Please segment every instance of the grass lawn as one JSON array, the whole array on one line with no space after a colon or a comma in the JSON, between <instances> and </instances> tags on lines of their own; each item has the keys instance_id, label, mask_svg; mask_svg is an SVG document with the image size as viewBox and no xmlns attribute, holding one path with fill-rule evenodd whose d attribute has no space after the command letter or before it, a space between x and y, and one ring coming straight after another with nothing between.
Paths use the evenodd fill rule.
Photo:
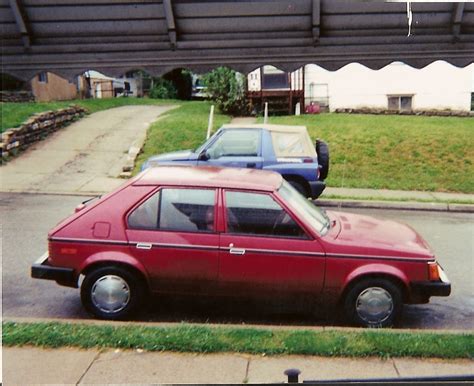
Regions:
<instances>
[{"instance_id":1,"label":"grass lawn","mask_svg":"<svg viewBox=\"0 0 474 386\"><path fill-rule=\"evenodd\" d=\"M341 330L265 329L201 326L184 324L168 327L161 327L137 325L98 325L54 322L46 323L25 323L3 322L2 338L4 346L16 346L29 345L54 348L59 347L141 349L151 351L169 351L206 353L235 352L272 355L285 354L297 354L336 357L365 357L370 356L385 357L423 357L452 358L474 358L474 335L470 333L461 334L453 333L399 332L393 330L373 330L345 331Z\"/></svg>"},{"instance_id":2,"label":"grass lawn","mask_svg":"<svg viewBox=\"0 0 474 386\"><path fill-rule=\"evenodd\" d=\"M307 126L311 137L324 139L329 143L331 158L330 172L327 180L328 186L338 187L438 191L474 193L474 118L407 116L388 116L349 114L322 114L281 117L270 117L269 122L276 124L291 124Z\"/></svg>"},{"instance_id":3,"label":"grass lawn","mask_svg":"<svg viewBox=\"0 0 474 386\"><path fill-rule=\"evenodd\" d=\"M159 100L146 98L111 98L109 99L95 99L75 100L52 102L37 103L33 102L23 103L0 103L1 113L1 120L0 131L2 132L7 129L17 127L32 115L41 112L60 109L75 104L86 108L91 113L111 108L129 105L149 105L177 103L180 101Z\"/></svg>"},{"instance_id":4,"label":"grass lawn","mask_svg":"<svg viewBox=\"0 0 474 386\"><path fill-rule=\"evenodd\" d=\"M322 138L329 143L331 155L331 164L327 185L336 187L436 191L474 193L474 118L407 116L388 116L349 114L321 114L270 118L270 123L306 125L313 139ZM142 98L116 98L112 99L96 99L46 103L4 103L0 105L2 109L2 129L17 126L33 113L77 104L85 107L91 112L132 104L181 104L179 108L172 110L151 126L143 152L138 158L135 173L146 158L159 153L195 148L205 140L210 102L165 101ZM214 118L214 130L232 119L217 112Z\"/></svg>"}]
</instances>

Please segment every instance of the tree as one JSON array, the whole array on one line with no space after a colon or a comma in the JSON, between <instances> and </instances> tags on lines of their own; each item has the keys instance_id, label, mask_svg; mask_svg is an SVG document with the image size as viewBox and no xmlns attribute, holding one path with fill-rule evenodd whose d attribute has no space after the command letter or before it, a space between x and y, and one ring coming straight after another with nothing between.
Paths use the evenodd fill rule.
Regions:
<instances>
[{"instance_id":1,"label":"tree","mask_svg":"<svg viewBox=\"0 0 474 386\"><path fill-rule=\"evenodd\" d=\"M149 93L149 97L155 99L172 99L176 98L177 94L176 89L171 81L161 78L153 78L153 86Z\"/></svg>"},{"instance_id":2,"label":"tree","mask_svg":"<svg viewBox=\"0 0 474 386\"><path fill-rule=\"evenodd\" d=\"M211 100L213 100L221 111L226 114L237 115L246 114L248 110L243 81L242 77L235 71L225 67L219 67L203 76L203 82L206 87L206 92L209 96Z\"/></svg>"}]
</instances>

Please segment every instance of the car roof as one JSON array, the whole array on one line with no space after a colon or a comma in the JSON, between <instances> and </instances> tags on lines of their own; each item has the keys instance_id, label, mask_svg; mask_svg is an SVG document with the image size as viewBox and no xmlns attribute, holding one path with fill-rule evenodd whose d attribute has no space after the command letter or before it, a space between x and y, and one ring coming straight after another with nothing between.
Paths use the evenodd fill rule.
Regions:
<instances>
[{"instance_id":1,"label":"car roof","mask_svg":"<svg viewBox=\"0 0 474 386\"><path fill-rule=\"evenodd\" d=\"M221 127L223 129L264 129L269 131L280 132L294 132L298 133L303 132L307 132L307 128L305 126L287 125L262 124L226 124Z\"/></svg>"},{"instance_id":2,"label":"car roof","mask_svg":"<svg viewBox=\"0 0 474 386\"><path fill-rule=\"evenodd\" d=\"M132 185L175 185L182 186L236 188L250 190L274 191L280 187L282 182L282 176L275 172L252 169L215 167L201 166L202 167L179 165L165 165L151 167L140 173L132 183Z\"/></svg>"}]
</instances>

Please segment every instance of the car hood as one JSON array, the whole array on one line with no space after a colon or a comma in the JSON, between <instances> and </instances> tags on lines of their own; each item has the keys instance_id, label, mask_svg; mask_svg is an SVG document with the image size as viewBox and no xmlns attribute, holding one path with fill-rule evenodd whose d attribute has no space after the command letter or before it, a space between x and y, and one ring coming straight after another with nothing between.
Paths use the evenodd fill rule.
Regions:
<instances>
[{"instance_id":1,"label":"car hood","mask_svg":"<svg viewBox=\"0 0 474 386\"><path fill-rule=\"evenodd\" d=\"M434 255L426 241L413 229L408 225L394 221L375 218L368 216L344 212L330 212L330 217L336 220L336 224L332 233L334 241L333 247L338 250L346 251L359 255L365 255L385 257L407 257L432 259Z\"/></svg>"},{"instance_id":2,"label":"car hood","mask_svg":"<svg viewBox=\"0 0 474 386\"><path fill-rule=\"evenodd\" d=\"M191 150L182 150L184 151L179 151L161 154L148 158L142 166L142 170L154 165L165 162L182 161L192 160L196 159L195 153Z\"/></svg>"}]
</instances>

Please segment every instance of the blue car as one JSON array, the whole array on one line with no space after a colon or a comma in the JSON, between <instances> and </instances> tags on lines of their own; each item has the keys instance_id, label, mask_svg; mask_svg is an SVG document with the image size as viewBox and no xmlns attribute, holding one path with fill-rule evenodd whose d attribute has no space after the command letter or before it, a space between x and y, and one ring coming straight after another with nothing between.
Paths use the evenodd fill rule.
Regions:
<instances>
[{"instance_id":1,"label":"blue car","mask_svg":"<svg viewBox=\"0 0 474 386\"><path fill-rule=\"evenodd\" d=\"M242 125L233 125L229 124L221 127L217 132L195 151L188 150L162 154L151 157L142 165L142 170L152 166L176 164L205 166L207 165L271 170L279 173L303 195L314 199L320 196L324 189L329 166L329 154L327 145L323 141L318 141L313 145L306 128L302 126L291 126L262 124Z\"/></svg>"}]
</instances>

